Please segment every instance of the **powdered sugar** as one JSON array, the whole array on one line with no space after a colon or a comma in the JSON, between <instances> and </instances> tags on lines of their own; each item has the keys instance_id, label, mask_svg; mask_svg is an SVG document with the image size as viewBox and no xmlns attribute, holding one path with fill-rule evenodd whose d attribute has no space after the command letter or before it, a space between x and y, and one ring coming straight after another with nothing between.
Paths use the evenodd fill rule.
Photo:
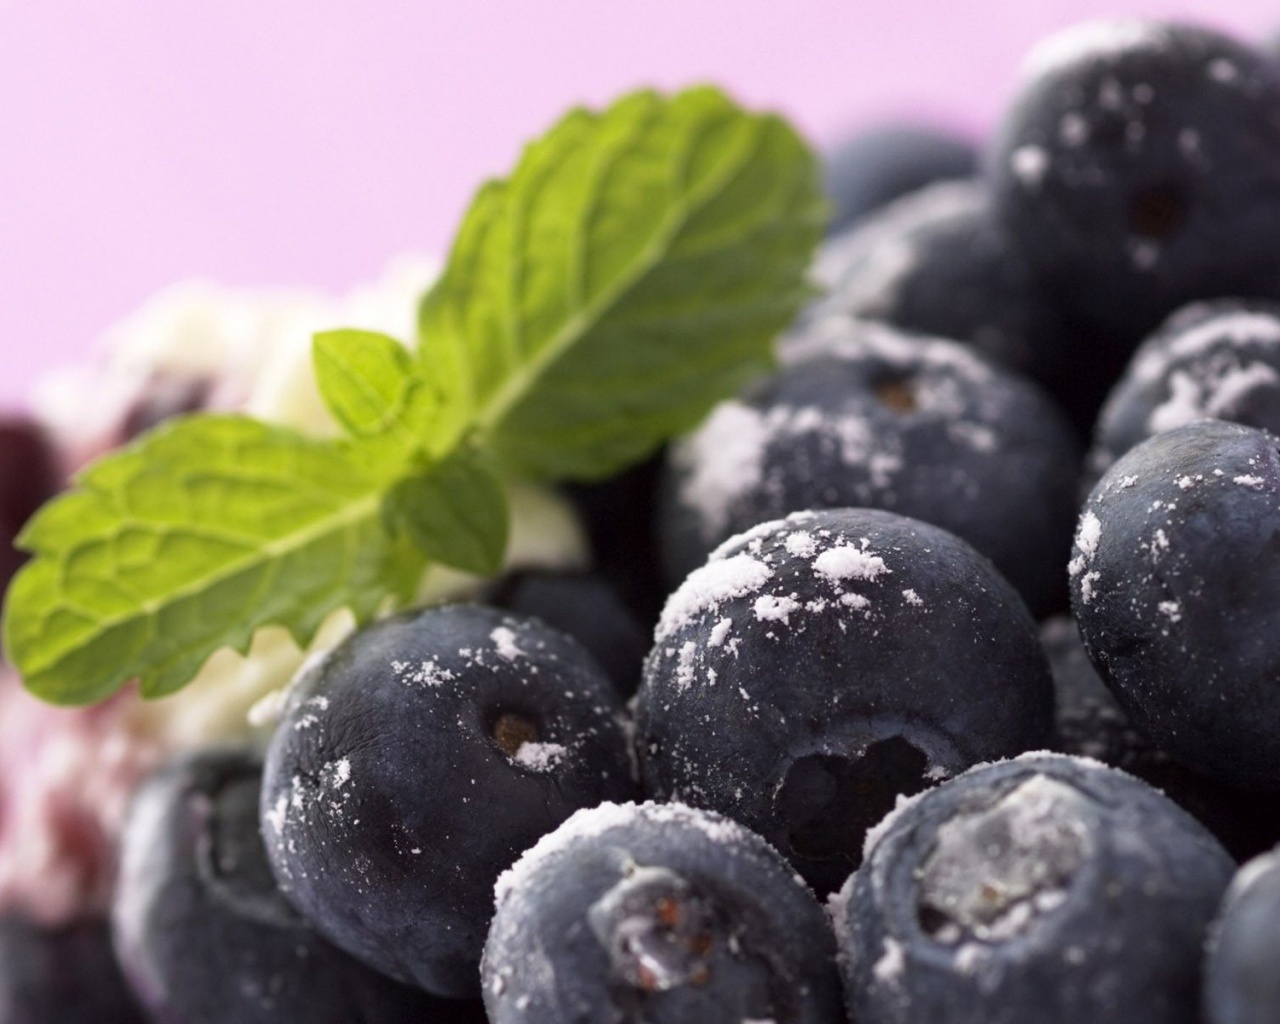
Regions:
<instances>
[{"instance_id":1,"label":"powdered sugar","mask_svg":"<svg viewBox=\"0 0 1280 1024\"><path fill-rule=\"evenodd\" d=\"M516 634L511 628L504 626L498 626L490 634L490 638L495 644L496 653L505 660L514 661L526 655L516 642Z\"/></svg>"},{"instance_id":2,"label":"powdered sugar","mask_svg":"<svg viewBox=\"0 0 1280 1024\"><path fill-rule=\"evenodd\" d=\"M550 771L559 765L569 753L568 748L561 744L546 742L524 742L517 750L513 760L521 766L532 771L541 773Z\"/></svg>"},{"instance_id":3,"label":"powdered sugar","mask_svg":"<svg viewBox=\"0 0 1280 1024\"><path fill-rule=\"evenodd\" d=\"M456 678L452 670L441 666L435 658L415 663L391 661L391 669L399 681L420 686L437 687Z\"/></svg>"},{"instance_id":4,"label":"powdered sugar","mask_svg":"<svg viewBox=\"0 0 1280 1024\"><path fill-rule=\"evenodd\" d=\"M1099 572L1085 572L1096 556L1101 538L1102 523L1092 510L1086 510L1082 515L1075 539L1075 546L1079 554L1072 558L1068 565L1068 572L1071 577L1078 577L1083 603L1088 604L1092 600L1094 584L1101 578Z\"/></svg>"},{"instance_id":5,"label":"powdered sugar","mask_svg":"<svg viewBox=\"0 0 1280 1024\"><path fill-rule=\"evenodd\" d=\"M708 646L712 648L721 646L732 629L733 621L730 617L726 617L719 620L710 632L708 639Z\"/></svg>"},{"instance_id":6,"label":"powdered sugar","mask_svg":"<svg viewBox=\"0 0 1280 1024\"><path fill-rule=\"evenodd\" d=\"M753 606L754 615L757 621L780 622L784 624L789 624L790 615L801 607L799 602L792 596L785 596L763 595L757 598Z\"/></svg>"},{"instance_id":7,"label":"powdered sugar","mask_svg":"<svg viewBox=\"0 0 1280 1024\"><path fill-rule=\"evenodd\" d=\"M714 558L705 565L691 573L667 601L655 632L655 638L659 643L694 621L699 615L717 608L726 601L747 596L760 590L773 575L773 570L762 561L747 554L741 554L719 559Z\"/></svg>"},{"instance_id":8,"label":"powdered sugar","mask_svg":"<svg viewBox=\"0 0 1280 1024\"><path fill-rule=\"evenodd\" d=\"M764 455L772 430L760 412L738 401L730 400L716 407L699 430L675 446L672 457L676 466L688 469L688 475L680 487L680 499L686 505L698 510L705 537L720 535L728 524L731 506L739 498L760 485Z\"/></svg>"},{"instance_id":9,"label":"powdered sugar","mask_svg":"<svg viewBox=\"0 0 1280 1024\"><path fill-rule=\"evenodd\" d=\"M869 541L863 539L860 547L846 544L826 550L813 561L812 568L819 575L834 583L851 580L873 581L891 572L882 557L867 550Z\"/></svg>"}]
</instances>

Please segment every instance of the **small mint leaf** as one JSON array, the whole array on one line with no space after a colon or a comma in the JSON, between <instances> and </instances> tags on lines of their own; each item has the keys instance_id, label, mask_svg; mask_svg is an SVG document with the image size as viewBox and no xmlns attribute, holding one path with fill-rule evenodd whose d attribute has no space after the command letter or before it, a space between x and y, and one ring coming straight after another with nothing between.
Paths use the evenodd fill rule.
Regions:
<instances>
[{"instance_id":1,"label":"small mint leaf","mask_svg":"<svg viewBox=\"0 0 1280 1024\"><path fill-rule=\"evenodd\" d=\"M17 574L5 603L4 637L7 654L33 692L56 704L81 704L104 698L135 677L146 696L159 696L185 686L210 654L224 645L244 651L257 627L271 623L285 626L304 644L329 613L346 606L363 622L388 602L407 602L414 593L426 561L412 544L385 531L381 502L389 480L350 444L309 439L285 429L234 416L194 416L165 426L95 464L79 478L76 489L42 508L19 539L36 556Z\"/></svg>"},{"instance_id":2,"label":"small mint leaf","mask_svg":"<svg viewBox=\"0 0 1280 1024\"><path fill-rule=\"evenodd\" d=\"M499 478L481 458L467 450L460 450L421 474L401 480L392 489L388 497L388 512L394 529L402 529L429 560L454 568L483 575L496 573L502 565L509 532L509 512L505 491Z\"/></svg>"},{"instance_id":3,"label":"small mint leaf","mask_svg":"<svg viewBox=\"0 0 1280 1024\"><path fill-rule=\"evenodd\" d=\"M778 117L745 113L715 88L697 88L666 98L647 90L627 97L600 114L576 110L528 148L511 178L484 188L466 217L445 272L420 309L420 362L456 406L467 409L477 437L510 471L543 478L589 478L607 475L642 457L667 438L696 424L709 408L771 365L773 341L809 294L805 276L827 215L815 159L795 133Z\"/></svg>"},{"instance_id":4,"label":"small mint leaf","mask_svg":"<svg viewBox=\"0 0 1280 1024\"><path fill-rule=\"evenodd\" d=\"M330 412L349 434L358 439L386 441L393 450L407 457L426 442L426 429L432 406L431 395L421 377L414 373L414 360L409 351L395 339L380 333L349 329L316 333L313 343L313 362L319 390Z\"/></svg>"}]
</instances>

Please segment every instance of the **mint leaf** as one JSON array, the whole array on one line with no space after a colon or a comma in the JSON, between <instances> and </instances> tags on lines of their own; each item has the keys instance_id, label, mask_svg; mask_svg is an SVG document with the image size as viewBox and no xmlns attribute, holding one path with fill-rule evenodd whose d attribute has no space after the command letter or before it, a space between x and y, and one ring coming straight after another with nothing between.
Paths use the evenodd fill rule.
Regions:
<instances>
[{"instance_id":1,"label":"mint leaf","mask_svg":"<svg viewBox=\"0 0 1280 1024\"><path fill-rule=\"evenodd\" d=\"M414 405L417 379L411 375L412 355L391 336L374 332L345 329L318 333L313 338L313 363L320 393L331 413L348 432L358 438L376 437L403 429L410 407Z\"/></svg>"},{"instance_id":2,"label":"mint leaf","mask_svg":"<svg viewBox=\"0 0 1280 1024\"><path fill-rule=\"evenodd\" d=\"M481 442L515 473L547 478L602 477L644 456L667 438L696 424L709 408L770 366L773 339L790 321L808 293L804 277L826 215L814 159L796 134L779 118L745 113L714 88L697 88L668 99L648 91L629 96L599 115L576 110L527 150L511 179L482 189L465 220L444 274L421 306L419 365L468 417Z\"/></svg>"},{"instance_id":3,"label":"mint leaf","mask_svg":"<svg viewBox=\"0 0 1280 1024\"><path fill-rule=\"evenodd\" d=\"M441 279L419 307L419 351L415 356L384 335L361 331L329 331L315 338L314 362L321 394L348 437L326 442L236 416L196 416L162 428L94 465L71 492L42 509L18 541L36 556L16 577L5 602L4 638L8 656L34 692L56 703L93 702L135 677L148 697L182 687L220 646L245 650L256 628L277 623L305 644L331 611L348 606L360 620L412 599L428 560L484 574L500 567L509 521L502 476L598 478L642 457L771 364L773 340L808 294L804 277L825 216L814 158L779 118L745 113L714 88L699 88L668 98L646 91L627 97L601 113L575 110L527 150L510 179L484 186L467 214Z\"/></svg>"},{"instance_id":4,"label":"mint leaf","mask_svg":"<svg viewBox=\"0 0 1280 1024\"><path fill-rule=\"evenodd\" d=\"M330 611L347 606L363 621L386 602L410 600L426 562L413 545L383 528L382 494L388 482L344 443L317 441L242 417L200 416L177 422L100 461L80 478L77 489L43 508L18 540L37 557L18 574L8 595L4 625L5 647L32 692L54 703L86 703L105 697L131 678L139 678L144 695L157 696L178 689L192 678L209 654L225 645L244 651L256 627L270 623L285 624L304 645Z\"/></svg>"},{"instance_id":5,"label":"mint leaf","mask_svg":"<svg viewBox=\"0 0 1280 1024\"><path fill-rule=\"evenodd\" d=\"M509 527L506 495L500 479L475 453L459 451L423 474L405 478L394 486L388 498L388 512L394 528L404 530L427 558L451 567L479 574L492 574L500 569L505 553Z\"/></svg>"}]
</instances>

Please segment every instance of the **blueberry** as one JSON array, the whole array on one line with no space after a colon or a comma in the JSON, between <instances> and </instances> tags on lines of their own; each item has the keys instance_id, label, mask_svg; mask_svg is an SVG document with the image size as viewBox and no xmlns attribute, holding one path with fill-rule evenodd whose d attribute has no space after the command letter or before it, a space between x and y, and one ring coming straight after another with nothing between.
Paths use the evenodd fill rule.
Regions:
<instances>
[{"instance_id":1,"label":"blueberry","mask_svg":"<svg viewBox=\"0 0 1280 1024\"><path fill-rule=\"evenodd\" d=\"M567 483L563 489L578 511L588 535L596 569L615 587L631 612L640 621L647 624L655 620L667 592L659 566L655 525L658 483L664 461L663 452L659 453L605 480Z\"/></svg>"},{"instance_id":2,"label":"blueberry","mask_svg":"<svg viewBox=\"0 0 1280 1024\"><path fill-rule=\"evenodd\" d=\"M641 667L649 645L649 636L624 603L620 595L607 578L598 573L532 570L509 574L483 593L483 602L522 616L534 616L579 641L605 670L622 697L630 698L639 685Z\"/></svg>"},{"instance_id":3,"label":"blueberry","mask_svg":"<svg viewBox=\"0 0 1280 1024\"><path fill-rule=\"evenodd\" d=\"M937 181L972 177L977 172L977 156L974 144L954 133L916 124L885 124L855 133L835 147L824 161L824 186L834 208L829 228L832 233L841 231L871 212L899 197Z\"/></svg>"},{"instance_id":4,"label":"blueberry","mask_svg":"<svg viewBox=\"0 0 1280 1024\"><path fill-rule=\"evenodd\" d=\"M829 291L806 315L814 318L833 312L889 323L904 330L968 343L997 362L1046 382L1058 379L1071 344L1063 318L1039 291L992 217L989 189L980 181L942 182L904 196L847 231L829 240L819 253L814 273Z\"/></svg>"},{"instance_id":5,"label":"blueberry","mask_svg":"<svg viewBox=\"0 0 1280 1024\"><path fill-rule=\"evenodd\" d=\"M1042 624L1041 637L1054 679L1056 708L1053 749L1061 753L1088 757L1131 774L1164 793L1204 825L1238 861L1247 859L1280 843L1280 796L1246 791L1209 778L1176 761L1140 732L1099 676L1088 657L1073 618L1055 617Z\"/></svg>"},{"instance_id":6,"label":"blueberry","mask_svg":"<svg viewBox=\"0 0 1280 1024\"><path fill-rule=\"evenodd\" d=\"M661 522L664 563L673 585L695 568L716 545L751 526L798 510L850 506L881 508L936 524L968 541L992 560L1040 617L1066 606L1066 584L1062 570L1077 509L1078 445L1070 428L1048 398L1030 382L999 369L956 343L907 336L887 326L830 316L791 340L791 362L743 399L720 404L698 431L674 447Z\"/></svg>"},{"instance_id":7,"label":"blueberry","mask_svg":"<svg viewBox=\"0 0 1280 1024\"><path fill-rule=\"evenodd\" d=\"M1219 917L1214 926L1206 958L1204 977L1204 1011L1206 1024L1271 1024L1280 1018L1280 972L1276 972L1276 952L1280 947L1280 851L1272 851L1249 862L1237 874L1226 894Z\"/></svg>"},{"instance_id":8,"label":"blueberry","mask_svg":"<svg viewBox=\"0 0 1280 1024\"><path fill-rule=\"evenodd\" d=\"M979 1024L1195 1024L1198 1020L1199 964L1208 926L1234 869L1230 857L1200 825L1152 788L1122 773L1082 759L1039 753L973 770L919 797L883 822L869 840L866 861L832 902L850 1016L860 1022Z\"/></svg>"},{"instance_id":9,"label":"blueberry","mask_svg":"<svg viewBox=\"0 0 1280 1024\"><path fill-rule=\"evenodd\" d=\"M1089 458L1089 469L1099 477L1116 459L1149 436L1204 418L1222 419L1280 433L1280 305L1261 301L1217 300L1193 304L1177 312L1139 348L1125 374L1114 387L1098 421L1094 446Z\"/></svg>"},{"instance_id":10,"label":"blueberry","mask_svg":"<svg viewBox=\"0 0 1280 1024\"><path fill-rule=\"evenodd\" d=\"M13 547L14 540L30 516L56 492L60 482L56 456L52 443L42 428L32 420L19 416L0 416L0 596L4 593L12 576L25 561L25 556Z\"/></svg>"},{"instance_id":11,"label":"blueberry","mask_svg":"<svg viewBox=\"0 0 1280 1024\"><path fill-rule=\"evenodd\" d=\"M1095 487L1080 518L1070 570L1074 611L1089 657L1138 728L1162 749L1206 775L1246 789L1280 789L1280 688L1280 637L1274 625L1280 610L1280 440L1260 430L1218 421L1202 421L1152 437L1117 461Z\"/></svg>"},{"instance_id":12,"label":"blueberry","mask_svg":"<svg viewBox=\"0 0 1280 1024\"><path fill-rule=\"evenodd\" d=\"M533 619L507 616L495 609L458 605L405 614L378 622L355 634L296 683L267 755L262 801L264 833L273 870L289 897L330 940L380 971L443 996L477 996L479 959L492 909L492 884L520 853L580 807L632 796L634 785L620 699L594 660L572 639Z\"/></svg>"},{"instance_id":13,"label":"blueberry","mask_svg":"<svg viewBox=\"0 0 1280 1024\"><path fill-rule=\"evenodd\" d=\"M112 948L107 922L95 919L81 921L54 928L44 927L13 912L0 917L0 1024L145 1024L146 1019L137 1005L121 973Z\"/></svg>"},{"instance_id":14,"label":"blueberry","mask_svg":"<svg viewBox=\"0 0 1280 1024\"><path fill-rule=\"evenodd\" d=\"M134 796L123 838L121 875L113 913L116 948L135 991L156 1021L166 1024L250 1024L310 1019L373 1023L477 1020L474 1006L441 1002L366 968L319 937L281 895L266 860L258 817L262 765L254 758L236 751L209 751L179 759L144 782Z\"/></svg>"},{"instance_id":15,"label":"blueberry","mask_svg":"<svg viewBox=\"0 0 1280 1024\"><path fill-rule=\"evenodd\" d=\"M897 795L914 792L977 763L1043 746L1052 722L1052 684L1033 622L1016 593L975 550L941 529L881 510L833 509L764 524L725 544L672 595L659 624L637 704L637 733L646 793L713 809L744 823L775 845L819 892L838 888L860 859L864 833L892 807Z\"/></svg>"},{"instance_id":16,"label":"blueberry","mask_svg":"<svg viewBox=\"0 0 1280 1024\"><path fill-rule=\"evenodd\" d=\"M1280 65L1256 49L1214 31L1185 24L1129 19L1086 23L1048 39L1028 57L1025 79L996 135L988 161L998 214L1028 264L1058 299L1121 346L1132 346L1177 307L1196 299L1220 296L1280 297Z\"/></svg>"},{"instance_id":17,"label":"blueberry","mask_svg":"<svg viewBox=\"0 0 1280 1024\"><path fill-rule=\"evenodd\" d=\"M188 375L171 371L151 373L132 401L125 409L119 431L119 442L125 443L171 419L206 409L216 389L216 381L210 377L201 375Z\"/></svg>"},{"instance_id":18,"label":"blueberry","mask_svg":"<svg viewBox=\"0 0 1280 1024\"><path fill-rule=\"evenodd\" d=\"M748 1020L781 1024L843 1024L833 936L820 906L772 848L751 832L717 815L674 804L637 806L608 804L579 812L532 848L497 883L497 907L482 963L485 1001L492 1024L557 1024L635 1021L650 1024L739 1024Z\"/></svg>"}]
</instances>

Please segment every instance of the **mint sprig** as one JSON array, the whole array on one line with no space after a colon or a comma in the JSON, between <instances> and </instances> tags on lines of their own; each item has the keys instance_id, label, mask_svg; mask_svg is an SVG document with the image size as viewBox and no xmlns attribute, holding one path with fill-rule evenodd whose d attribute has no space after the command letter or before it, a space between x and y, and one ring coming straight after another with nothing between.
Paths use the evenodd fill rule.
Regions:
<instances>
[{"instance_id":1,"label":"mint sprig","mask_svg":"<svg viewBox=\"0 0 1280 1024\"><path fill-rule=\"evenodd\" d=\"M803 273L825 217L811 157L796 134L777 117L746 115L717 90L701 87L666 100L651 91L630 95L600 115L577 110L529 148L511 179L484 188L463 225L446 273L422 306L420 358L498 459L519 473L552 479L603 477L644 456L666 439L695 425L714 400L732 394L770 364L772 339L789 323L807 292Z\"/></svg>"},{"instance_id":2,"label":"mint sprig","mask_svg":"<svg viewBox=\"0 0 1280 1024\"><path fill-rule=\"evenodd\" d=\"M244 651L257 627L280 624L305 644L330 612L347 606L359 621L410 601L429 561L484 574L499 569L509 529L503 475L556 479L604 477L651 452L771 363L772 341L807 295L805 274L825 216L814 158L779 117L746 113L715 89L698 87L669 98L647 91L626 97L602 113L575 110L527 150L510 178L483 186L464 221L444 273L422 303L417 354L381 334L338 330L316 336L314 359L320 393L347 436L323 441L243 417L199 415L167 425L87 469L71 491L40 510L18 541L36 557L17 575L5 603L5 652L33 692L55 703L88 703L136 678L148 697L178 690L222 646Z\"/></svg>"}]
</instances>

